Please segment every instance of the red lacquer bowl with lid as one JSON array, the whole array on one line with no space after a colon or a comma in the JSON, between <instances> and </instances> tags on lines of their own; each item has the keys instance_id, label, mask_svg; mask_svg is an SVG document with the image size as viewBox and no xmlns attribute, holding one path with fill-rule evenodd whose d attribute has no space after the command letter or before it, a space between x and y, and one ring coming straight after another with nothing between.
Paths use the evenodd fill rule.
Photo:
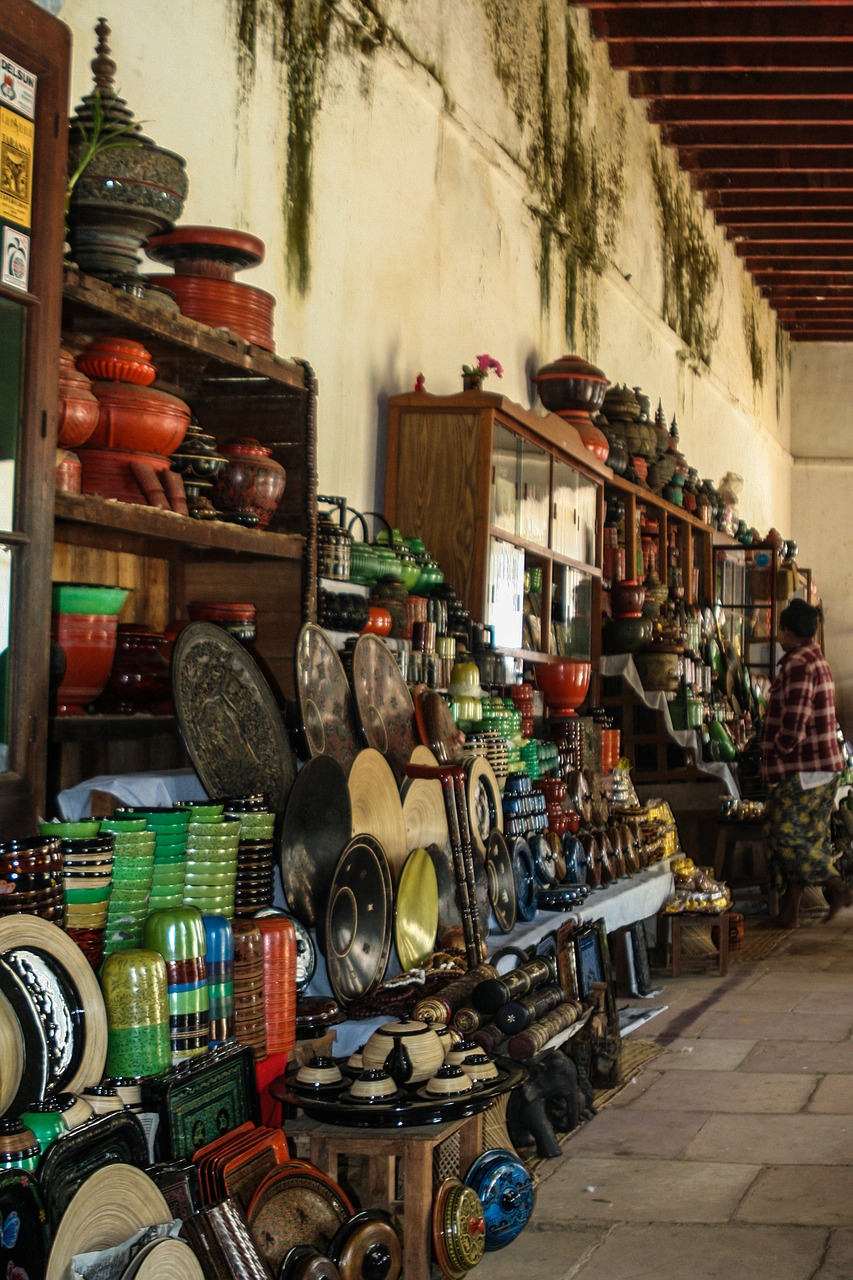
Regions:
<instances>
[{"instance_id":1,"label":"red lacquer bowl with lid","mask_svg":"<svg viewBox=\"0 0 853 1280\"><path fill-rule=\"evenodd\" d=\"M127 339L107 337L95 340L77 359L77 368L95 381L119 381L148 387L156 378L156 370L149 353L141 343Z\"/></svg>"},{"instance_id":2,"label":"red lacquer bowl with lid","mask_svg":"<svg viewBox=\"0 0 853 1280\"><path fill-rule=\"evenodd\" d=\"M90 446L169 456L184 439L191 416L189 406L177 397L165 392L126 382L100 382L92 383L92 390L100 405L98 423L86 444Z\"/></svg>"}]
</instances>

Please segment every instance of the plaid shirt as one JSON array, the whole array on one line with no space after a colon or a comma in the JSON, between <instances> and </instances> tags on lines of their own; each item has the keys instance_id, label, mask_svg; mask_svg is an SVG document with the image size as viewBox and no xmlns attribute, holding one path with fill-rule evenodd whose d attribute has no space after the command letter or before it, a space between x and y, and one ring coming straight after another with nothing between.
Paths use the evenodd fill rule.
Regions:
<instances>
[{"instance_id":1,"label":"plaid shirt","mask_svg":"<svg viewBox=\"0 0 853 1280\"><path fill-rule=\"evenodd\" d=\"M764 726L762 760L762 779L770 785L801 772L826 771L842 772L844 764L837 737L837 725L833 677L818 644L808 643L784 655L772 687Z\"/></svg>"}]
</instances>

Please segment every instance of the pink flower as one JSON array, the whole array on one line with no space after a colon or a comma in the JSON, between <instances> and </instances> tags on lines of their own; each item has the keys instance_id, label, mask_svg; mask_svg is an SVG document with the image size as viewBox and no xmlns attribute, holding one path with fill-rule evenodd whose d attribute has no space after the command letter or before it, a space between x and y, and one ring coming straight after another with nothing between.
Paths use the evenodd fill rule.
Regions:
<instances>
[{"instance_id":1,"label":"pink flower","mask_svg":"<svg viewBox=\"0 0 853 1280\"><path fill-rule=\"evenodd\" d=\"M7 1268L6 1276L7 1280L29 1280L28 1273L22 1268L9 1261Z\"/></svg>"},{"instance_id":2,"label":"pink flower","mask_svg":"<svg viewBox=\"0 0 853 1280\"><path fill-rule=\"evenodd\" d=\"M498 377L503 377L503 368L500 363L488 354L477 355L477 368L484 374L488 374L489 370L493 369Z\"/></svg>"},{"instance_id":3,"label":"pink flower","mask_svg":"<svg viewBox=\"0 0 853 1280\"><path fill-rule=\"evenodd\" d=\"M462 371L463 375L470 376L478 376L485 379L490 370L494 370L497 377L503 377L503 366L495 359L489 355L484 353L475 357L475 363L471 365L462 365Z\"/></svg>"}]
</instances>

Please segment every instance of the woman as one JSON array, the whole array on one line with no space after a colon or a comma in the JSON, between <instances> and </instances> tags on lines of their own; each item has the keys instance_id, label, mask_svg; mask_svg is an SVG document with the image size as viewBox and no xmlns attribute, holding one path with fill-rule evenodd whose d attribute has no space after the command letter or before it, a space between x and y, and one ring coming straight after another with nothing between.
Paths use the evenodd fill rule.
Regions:
<instances>
[{"instance_id":1,"label":"woman","mask_svg":"<svg viewBox=\"0 0 853 1280\"><path fill-rule=\"evenodd\" d=\"M830 838L830 816L844 763L838 742L834 687L831 671L815 638L821 617L820 609L796 598L780 613L778 636L784 655L772 687L764 727L762 750L762 778L769 788L765 809L765 837L776 887L786 890L779 914L773 923L788 930L797 927L799 906L807 884L823 884L829 905L826 921L853 902L853 894L836 872Z\"/></svg>"}]
</instances>

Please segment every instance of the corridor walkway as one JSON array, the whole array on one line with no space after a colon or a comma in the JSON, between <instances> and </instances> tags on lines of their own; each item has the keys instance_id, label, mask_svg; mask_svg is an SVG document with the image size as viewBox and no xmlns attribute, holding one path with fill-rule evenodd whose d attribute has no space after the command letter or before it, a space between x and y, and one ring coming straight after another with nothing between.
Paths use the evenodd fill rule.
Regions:
<instances>
[{"instance_id":1,"label":"corridor walkway","mask_svg":"<svg viewBox=\"0 0 853 1280\"><path fill-rule=\"evenodd\" d=\"M487 1255L474 1274L478 1280L730 1280L853 1280L853 911L845 911L832 922L798 929L763 961L735 963L726 978L707 972L663 980L665 1012L633 1034L666 1047L609 1105L567 1140L560 1158L539 1165L540 1182L533 1221L510 1247Z\"/></svg>"}]
</instances>

